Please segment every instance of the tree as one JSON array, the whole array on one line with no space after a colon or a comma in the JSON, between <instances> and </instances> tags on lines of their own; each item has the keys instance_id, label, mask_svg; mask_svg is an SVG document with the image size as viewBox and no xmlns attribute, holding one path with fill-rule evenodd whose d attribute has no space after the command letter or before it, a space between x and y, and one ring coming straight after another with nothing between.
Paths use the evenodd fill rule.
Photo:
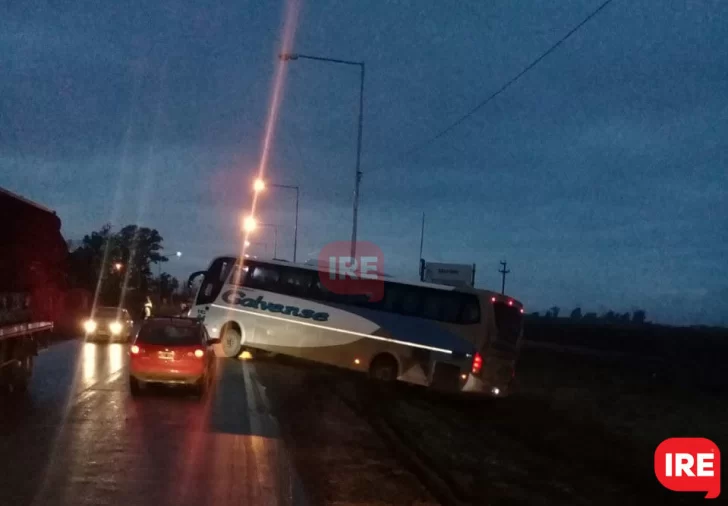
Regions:
<instances>
[{"instance_id":1,"label":"tree","mask_svg":"<svg viewBox=\"0 0 728 506\"><path fill-rule=\"evenodd\" d=\"M632 318L632 322L638 324L644 324L646 319L646 313L643 309L638 309L633 312Z\"/></svg>"},{"instance_id":2,"label":"tree","mask_svg":"<svg viewBox=\"0 0 728 506\"><path fill-rule=\"evenodd\" d=\"M583 319L589 321L595 321L599 318L598 317L596 312L589 312L584 315Z\"/></svg>"},{"instance_id":3,"label":"tree","mask_svg":"<svg viewBox=\"0 0 728 506\"><path fill-rule=\"evenodd\" d=\"M161 298L165 298L169 299L179 287L179 281L166 272L163 272L158 280L159 293Z\"/></svg>"},{"instance_id":4,"label":"tree","mask_svg":"<svg viewBox=\"0 0 728 506\"><path fill-rule=\"evenodd\" d=\"M620 316L620 320L623 322L629 322L630 320L630 313L628 312L626 312Z\"/></svg>"},{"instance_id":5,"label":"tree","mask_svg":"<svg viewBox=\"0 0 728 506\"><path fill-rule=\"evenodd\" d=\"M582 312L580 307L576 307L571 313L570 318L574 320L578 320L582 318Z\"/></svg>"},{"instance_id":6,"label":"tree","mask_svg":"<svg viewBox=\"0 0 728 506\"><path fill-rule=\"evenodd\" d=\"M94 291L98 290L100 303L107 304L125 303L124 299L128 299L134 305L139 304L148 293L151 276L150 263L159 263L169 260L161 254L163 239L157 230L129 225L123 228L117 233L113 233L110 224L106 224L100 230L84 236L80 246L70 253L71 278L74 285Z\"/></svg>"},{"instance_id":7,"label":"tree","mask_svg":"<svg viewBox=\"0 0 728 506\"><path fill-rule=\"evenodd\" d=\"M148 293L152 275L150 263L160 264L169 260L167 257L161 254L163 239L157 230L133 225L128 225L120 230L118 234L118 249L121 262L126 264L129 270L128 275L132 282L131 286L145 293Z\"/></svg>"},{"instance_id":8,"label":"tree","mask_svg":"<svg viewBox=\"0 0 728 506\"><path fill-rule=\"evenodd\" d=\"M81 242L81 245L70 253L69 257L71 281L74 286L81 287L92 291L96 290L97 285L104 261L105 257L109 257L110 250L114 250L113 239L113 234L111 234L111 226L107 223L98 231L94 231L89 235L85 235ZM107 273L104 273L104 279Z\"/></svg>"},{"instance_id":9,"label":"tree","mask_svg":"<svg viewBox=\"0 0 728 506\"><path fill-rule=\"evenodd\" d=\"M560 308L557 306L553 306L549 311L550 315L554 318L558 318L559 312L560 312Z\"/></svg>"}]
</instances>

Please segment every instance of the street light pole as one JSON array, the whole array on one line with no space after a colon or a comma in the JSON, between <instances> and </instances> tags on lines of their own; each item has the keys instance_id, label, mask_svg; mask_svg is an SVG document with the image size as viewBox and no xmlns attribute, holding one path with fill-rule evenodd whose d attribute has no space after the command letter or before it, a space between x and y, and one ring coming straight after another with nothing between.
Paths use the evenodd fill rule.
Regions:
<instances>
[{"instance_id":1,"label":"street light pole","mask_svg":"<svg viewBox=\"0 0 728 506\"><path fill-rule=\"evenodd\" d=\"M295 187L296 195L296 201L294 231L294 245L293 258L293 262L296 263L297 247L297 230L298 226L299 204L299 187L297 186Z\"/></svg>"},{"instance_id":2,"label":"street light pole","mask_svg":"<svg viewBox=\"0 0 728 506\"><path fill-rule=\"evenodd\" d=\"M158 286L160 302L161 304L162 288L161 267L161 261L157 262L158 270ZM182 252L177 250L174 256L178 258L182 257Z\"/></svg>"},{"instance_id":3,"label":"street light pole","mask_svg":"<svg viewBox=\"0 0 728 506\"><path fill-rule=\"evenodd\" d=\"M359 196L360 186L362 175L360 163L361 159L361 152L363 128L364 81L365 77L365 63L363 62L344 60L292 53L283 53L278 56L282 61L287 61L301 59L306 59L331 63L360 66L360 90L359 105L356 166L353 209L353 217L351 247L351 258L354 258L356 254L356 248L358 217Z\"/></svg>"},{"instance_id":4,"label":"street light pole","mask_svg":"<svg viewBox=\"0 0 728 506\"><path fill-rule=\"evenodd\" d=\"M359 191L362 174L360 167L362 139L363 125L363 106L364 88L365 66L362 61L360 69L360 95L359 108L358 127L357 150L356 168L354 197L353 210L353 222L351 246L351 258L355 258L356 250L357 231L358 219Z\"/></svg>"},{"instance_id":5,"label":"street light pole","mask_svg":"<svg viewBox=\"0 0 728 506\"><path fill-rule=\"evenodd\" d=\"M274 259L277 258L277 250L278 230L278 226L273 224L261 224L258 226L263 227L272 227L274 230Z\"/></svg>"}]
</instances>

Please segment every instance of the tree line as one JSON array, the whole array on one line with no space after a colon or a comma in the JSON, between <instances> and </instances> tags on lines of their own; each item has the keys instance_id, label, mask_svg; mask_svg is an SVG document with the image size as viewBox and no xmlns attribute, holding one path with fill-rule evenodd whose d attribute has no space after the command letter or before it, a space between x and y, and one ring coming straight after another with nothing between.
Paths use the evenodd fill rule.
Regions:
<instances>
[{"instance_id":1,"label":"tree line","mask_svg":"<svg viewBox=\"0 0 728 506\"><path fill-rule=\"evenodd\" d=\"M110 225L106 224L101 229L84 236L78 245L69 240L69 275L72 286L85 289L92 293L98 293L98 304L103 305L115 305L120 304L133 310L142 305L147 296L154 295L160 299L169 299L180 286L180 282L168 273L161 271L161 265L169 260L163 253L163 238L156 229L134 225L127 225L115 233ZM158 276L153 275L152 265L157 265Z\"/></svg>"},{"instance_id":2,"label":"tree line","mask_svg":"<svg viewBox=\"0 0 728 506\"><path fill-rule=\"evenodd\" d=\"M591 312L583 313L581 307L576 307L571 312L568 318L571 320L591 322L599 321L617 323L628 323L642 324L646 323L646 311L642 309L637 309L632 312L627 312L621 313L610 310L600 315L595 312ZM562 310L557 306L552 306L542 317L539 312L530 313L529 317L534 318L542 318L553 319L558 318Z\"/></svg>"}]
</instances>

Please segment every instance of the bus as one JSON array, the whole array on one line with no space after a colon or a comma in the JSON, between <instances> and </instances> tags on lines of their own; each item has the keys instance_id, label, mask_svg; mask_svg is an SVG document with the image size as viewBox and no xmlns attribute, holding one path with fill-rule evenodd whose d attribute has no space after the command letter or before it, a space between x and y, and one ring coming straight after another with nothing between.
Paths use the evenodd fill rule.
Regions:
<instances>
[{"instance_id":1,"label":"bus","mask_svg":"<svg viewBox=\"0 0 728 506\"><path fill-rule=\"evenodd\" d=\"M484 393L496 396L506 395L511 382L522 334L522 305L516 300L484 290L383 278L384 294L380 301L372 301L365 295L348 295L331 292L321 283L319 275L328 272L325 266L314 266L275 260L242 259L232 255L215 258L207 270L193 273L187 282L190 287L197 276L203 278L188 315L202 319L211 337L221 339L220 353L226 357L237 357L246 349L272 352L363 372L376 379L388 381L395 380L450 391Z\"/></svg>"}]
</instances>

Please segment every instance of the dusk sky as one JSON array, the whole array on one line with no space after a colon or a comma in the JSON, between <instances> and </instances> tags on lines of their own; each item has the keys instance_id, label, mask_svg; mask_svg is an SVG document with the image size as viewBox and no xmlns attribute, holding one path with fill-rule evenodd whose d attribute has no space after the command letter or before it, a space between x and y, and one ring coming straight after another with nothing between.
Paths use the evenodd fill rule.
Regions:
<instances>
[{"instance_id":1,"label":"dusk sky","mask_svg":"<svg viewBox=\"0 0 728 506\"><path fill-rule=\"evenodd\" d=\"M507 290L533 312L557 305L566 313L579 304L584 312L644 308L650 320L671 323L728 324L728 1L616 0L502 94L442 138L427 141L504 84L597 8L604 0L512 1L451 0L369 1L303 0L285 22L290 2L230 0L209 1L41 2L28 0L0 6L0 185L58 211L66 239L77 239L111 221L116 228L133 222L159 229L168 252L183 251L163 268L180 278L206 266L214 255L239 251L241 214L251 206L251 183L258 170L277 68L284 64L282 95L265 176L275 183L301 185L298 261L315 258L324 243L350 239L359 83L358 68L300 60L282 64L277 57L288 29L294 52L366 62L365 106L359 239L376 242L385 253L385 270L394 275L417 278L421 212L427 215L424 256L429 261L477 263L476 285L500 289L499 260L508 260ZM271 189L257 209L261 221L280 224L279 257L292 258L294 192ZM273 245L272 232L262 229L258 239Z\"/></svg>"}]
</instances>

